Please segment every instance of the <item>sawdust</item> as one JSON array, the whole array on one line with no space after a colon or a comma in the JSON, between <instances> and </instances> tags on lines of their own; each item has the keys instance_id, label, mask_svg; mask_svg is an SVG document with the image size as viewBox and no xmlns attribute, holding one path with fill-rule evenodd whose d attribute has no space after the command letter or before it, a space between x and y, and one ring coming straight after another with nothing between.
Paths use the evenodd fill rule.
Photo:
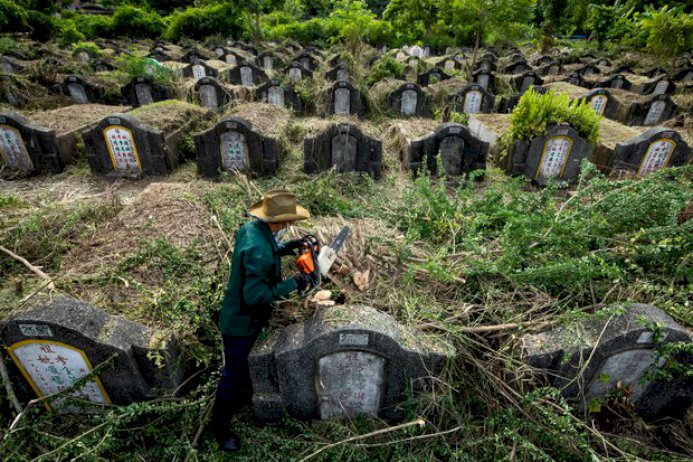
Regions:
<instances>
[{"instance_id":1,"label":"sawdust","mask_svg":"<svg viewBox=\"0 0 693 462\"><path fill-rule=\"evenodd\" d=\"M248 104L243 104L231 109L226 115L230 115L244 119L250 122L254 128L265 134L275 134L280 133L284 130L291 120L291 112L285 108L263 103L252 103Z\"/></svg>"},{"instance_id":2,"label":"sawdust","mask_svg":"<svg viewBox=\"0 0 693 462\"><path fill-rule=\"evenodd\" d=\"M66 133L76 132L92 124L97 123L106 117L115 113L124 113L133 109L129 106L112 106L97 104L80 104L60 108L49 111L43 111L28 113L27 116L31 121L38 125L54 129L59 136Z\"/></svg>"},{"instance_id":3,"label":"sawdust","mask_svg":"<svg viewBox=\"0 0 693 462\"><path fill-rule=\"evenodd\" d=\"M176 100L168 100L143 106L130 112L129 115L137 119L144 124L164 133L172 133L188 123L195 120L199 120L208 115L212 112L205 108L185 102Z\"/></svg>"}]
</instances>

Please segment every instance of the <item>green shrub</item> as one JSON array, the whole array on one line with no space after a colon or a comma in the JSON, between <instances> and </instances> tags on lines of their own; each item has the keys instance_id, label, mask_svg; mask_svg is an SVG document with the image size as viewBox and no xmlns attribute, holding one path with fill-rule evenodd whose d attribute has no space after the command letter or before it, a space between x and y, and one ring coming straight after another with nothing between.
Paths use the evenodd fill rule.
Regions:
<instances>
[{"instance_id":1,"label":"green shrub","mask_svg":"<svg viewBox=\"0 0 693 462\"><path fill-rule=\"evenodd\" d=\"M128 5L119 7L114 14L112 26L115 36L125 36L135 38L160 38L166 30L166 23L158 14Z\"/></svg>"},{"instance_id":2,"label":"green shrub","mask_svg":"<svg viewBox=\"0 0 693 462\"><path fill-rule=\"evenodd\" d=\"M599 118L585 101L578 105L576 101L572 101L568 94L557 94L553 91L545 94L540 94L531 89L522 96L511 116L511 140L530 140L536 136L543 134L549 125L566 123L572 126L578 133L582 137L592 144L596 144L599 133Z\"/></svg>"},{"instance_id":3,"label":"green shrub","mask_svg":"<svg viewBox=\"0 0 693 462\"><path fill-rule=\"evenodd\" d=\"M125 54L123 53L116 57L115 61L115 65L118 70L125 73L133 78L142 77L147 77L160 84L171 84L173 79L171 70L161 65L151 58Z\"/></svg>"},{"instance_id":4,"label":"green shrub","mask_svg":"<svg viewBox=\"0 0 693 462\"><path fill-rule=\"evenodd\" d=\"M55 17L49 14L42 13L34 10L29 10L27 18L27 23L30 33L30 38L37 41L46 42L55 36L59 31L58 23Z\"/></svg>"},{"instance_id":5,"label":"green shrub","mask_svg":"<svg viewBox=\"0 0 693 462\"><path fill-rule=\"evenodd\" d=\"M403 77L406 68L405 64L388 55L386 55L379 59L374 65L368 77L367 82L368 85L372 85L383 79L391 77L392 78L399 78Z\"/></svg>"},{"instance_id":6,"label":"green shrub","mask_svg":"<svg viewBox=\"0 0 693 462\"><path fill-rule=\"evenodd\" d=\"M645 12L641 15L640 28L648 34L646 48L655 53L661 57L671 57L679 55L685 51L693 48L693 19L680 8L671 8L664 6L659 11L647 6Z\"/></svg>"},{"instance_id":7,"label":"green shrub","mask_svg":"<svg viewBox=\"0 0 693 462\"><path fill-rule=\"evenodd\" d=\"M0 0L0 32L16 32L27 26L28 18L28 11L24 8L20 6L14 0Z\"/></svg>"},{"instance_id":8,"label":"green shrub","mask_svg":"<svg viewBox=\"0 0 693 462\"><path fill-rule=\"evenodd\" d=\"M9 37L0 37L0 54L3 54L9 50L14 49L18 46L16 41L15 41Z\"/></svg>"},{"instance_id":9,"label":"green shrub","mask_svg":"<svg viewBox=\"0 0 693 462\"><path fill-rule=\"evenodd\" d=\"M79 31L80 31L89 39L100 37L103 38L112 38L116 36L114 32L113 22L113 18L105 15L94 15L76 14L74 20Z\"/></svg>"},{"instance_id":10,"label":"green shrub","mask_svg":"<svg viewBox=\"0 0 693 462\"><path fill-rule=\"evenodd\" d=\"M81 41L74 44L72 48L73 50L73 54L78 50L85 50L89 52L91 56L101 56L101 50L99 46L92 42L83 42Z\"/></svg>"},{"instance_id":11,"label":"green shrub","mask_svg":"<svg viewBox=\"0 0 693 462\"><path fill-rule=\"evenodd\" d=\"M178 41L184 38L202 40L211 35L222 32L227 36L240 37L249 30L247 22L239 7L234 2L206 7L190 7L183 11L178 11L171 16L166 36L169 40Z\"/></svg>"},{"instance_id":12,"label":"green shrub","mask_svg":"<svg viewBox=\"0 0 693 462\"><path fill-rule=\"evenodd\" d=\"M60 24L59 33L59 44L62 48L66 48L73 44L81 41L85 39L85 35L78 30L76 25L73 20L65 20Z\"/></svg>"}]
</instances>

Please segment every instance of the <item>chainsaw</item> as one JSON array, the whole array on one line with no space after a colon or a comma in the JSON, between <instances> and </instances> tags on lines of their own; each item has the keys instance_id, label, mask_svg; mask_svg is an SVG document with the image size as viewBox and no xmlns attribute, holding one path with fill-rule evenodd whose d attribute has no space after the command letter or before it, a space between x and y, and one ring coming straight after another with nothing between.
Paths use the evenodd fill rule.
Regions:
<instances>
[{"instance_id":1,"label":"chainsaw","mask_svg":"<svg viewBox=\"0 0 693 462\"><path fill-rule=\"evenodd\" d=\"M339 233L332 243L328 246L323 246L319 240L313 235L307 235L302 238L303 242L299 250L300 254L296 262L296 266L300 272L309 276L311 283L311 290L306 292L306 294L311 292L315 289L320 286L323 278L327 275L335 260L339 251L341 250L350 234L350 228L346 226L341 229Z\"/></svg>"}]
</instances>

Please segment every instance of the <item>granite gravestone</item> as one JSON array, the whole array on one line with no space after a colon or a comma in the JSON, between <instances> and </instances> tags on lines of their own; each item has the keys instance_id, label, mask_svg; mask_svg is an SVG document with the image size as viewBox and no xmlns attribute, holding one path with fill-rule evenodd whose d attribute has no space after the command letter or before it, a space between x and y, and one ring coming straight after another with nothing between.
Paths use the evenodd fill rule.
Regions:
<instances>
[{"instance_id":1,"label":"granite gravestone","mask_svg":"<svg viewBox=\"0 0 693 462\"><path fill-rule=\"evenodd\" d=\"M230 172L236 171L257 173L263 175L270 175L276 172L282 152L279 140L264 135L254 130L251 123L246 120L236 117L226 117L208 131L194 135L198 170L201 175L208 177L218 177L221 171Z\"/></svg>"},{"instance_id":2,"label":"granite gravestone","mask_svg":"<svg viewBox=\"0 0 693 462\"><path fill-rule=\"evenodd\" d=\"M284 63L279 57L274 54L270 52L263 52L258 55L255 60L257 66L262 68L267 71L273 71L278 68L284 65Z\"/></svg>"},{"instance_id":3,"label":"granite gravestone","mask_svg":"<svg viewBox=\"0 0 693 462\"><path fill-rule=\"evenodd\" d=\"M312 55L304 52L300 54L293 60L301 64L305 68L310 71L314 71L317 67L318 63L317 59Z\"/></svg>"},{"instance_id":4,"label":"granite gravestone","mask_svg":"<svg viewBox=\"0 0 693 462\"><path fill-rule=\"evenodd\" d=\"M304 139L304 172L309 173L316 173L334 168L339 172L365 172L376 178L380 178L382 161L382 142L366 135L354 123L339 123L331 126L322 133L314 137Z\"/></svg>"},{"instance_id":5,"label":"granite gravestone","mask_svg":"<svg viewBox=\"0 0 693 462\"><path fill-rule=\"evenodd\" d=\"M228 64L232 66L236 66L237 64L243 60L243 58L240 54L230 51L228 51L224 56L223 60Z\"/></svg>"},{"instance_id":6,"label":"granite gravestone","mask_svg":"<svg viewBox=\"0 0 693 462\"><path fill-rule=\"evenodd\" d=\"M691 149L676 131L662 127L655 127L628 141L617 144L614 150L610 166L614 170L624 170L636 172L638 176L643 176L651 172L665 168L685 165L691 159Z\"/></svg>"},{"instance_id":7,"label":"granite gravestone","mask_svg":"<svg viewBox=\"0 0 693 462\"><path fill-rule=\"evenodd\" d=\"M100 88L88 83L84 77L76 75L68 75L59 86L59 89L62 94L69 96L78 104L98 103L103 102L103 90Z\"/></svg>"},{"instance_id":8,"label":"granite gravestone","mask_svg":"<svg viewBox=\"0 0 693 462\"><path fill-rule=\"evenodd\" d=\"M622 313L585 321L573 327L564 327L540 334L523 337L523 353L525 362L539 370L551 385L561 389L563 395L574 401L585 410L594 408L593 403L601 401L619 388L638 413L648 418L683 417L693 401L693 378L674 375L673 380L658 379L654 377L655 370L670 367L673 362L693 365L693 357L684 353L665 360L661 352L661 347L674 342L691 343L691 338L687 331L664 312L651 305L633 304L623 309ZM658 325L656 334L650 327L654 324Z\"/></svg>"},{"instance_id":9,"label":"granite gravestone","mask_svg":"<svg viewBox=\"0 0 693 462\"><path fill-rule=\"evenodd\" d=\"M417 75L417 83L422 86L426 86L440 82L451 78L452 77L440 69L436 67L430 69L422 74Z\"/></svg>"},{"instance_id":10,"label":"granite gravestone","mask_svg":"<svg viewBox=\"0 0 693 462\"><path fill-rule=\"evenodd\" d=\"M273 333L267 340L256 343L249 357L255 415L262 421L278 421L286 414L302 419L321 419L352 418L358 415L368 415L395 421L404 418L403 410L399 405L408 391L418 391L430 385L455 353L453 348L441 342L428 341L425 347L421 340L421 334L406 329L387 314L367 306L336 306L319 311L305 323L291 325Z\"/></svg>"},{"instance_id":11,"label":"granite gravestone","mask_svg":"<svg viewBox=\"0 0 693 462\"><path fill-rule=\"evenodd\" d=\"M614 88L619 89L628 90L632 87L632 83L622 74L615 74L597 83L597 86L601 88Z\"/></svg>"},{"instance_id":12,"label":"granite gravestone","mask_svg":"<svg viewBox=\"0 0 693 462\"><path fill-rule=\"evenodd\" d=\"M19 396L24 399L48 396L68 389L105 362L103 369L85 381L84 385L60 397L48 400L45 404L51 409L65 413L97 412L107 405L126 405L133 402L153 399L163 392L171 393L182 383L185 367L178 352L175 338L149 329L139 324L116 317L83 302L67 297L59 297L50 302L39 303L28 311L16 314L0 324L0 338L12 360L8 369Z\"/></svg>"},{"instance_id":13,"label":"granite gravestone","mask_svg":"<svg viewBox=\"0 0 693 462\"><path fill-rule=\"evenodd\" d=\"M532 72L532 68L529 64L524 61L519 61L514 63L507 66L503 69L503 73L508 74L521 74L529 72Z\"/></svg>"},{"instance_id":14,"label":"granite gravestone","mask_svg":"<svg viewBox=\"0 0 693 462\"><path fill-rule=\"evenodd\" d=\"M676 90L676 86L667 75L660 75L633 88L634 92L646 95L658 95L673 94Z\"/></svg>"},{"instance_id":15,"label":"granite gravestone","mask_svg":"<svg viewBox=\"0 0 693 462\"><path fill-rule=\"evenodd\" d=\"M583 66L576 70L577 73L584 77L594 76L600 74L601 70L596 66L591 64L586 64L588 65Z\"/></svg>"},{"instance_id":16,"label":"granite gravestone","mask_svg":"<svg viewBox=\"0 0 693 462\"><path fill-rule=\"evenodd\" d=\"M172 171L177 163L177 159L170 151L166 145L163 133L154 130L141 124L138 120L124 114L114 114L102 120L94 127L81 133L85 144L87 160L93 173L112 176L140 177L144 175L164 175Z\"/></svg>"},{"instance_id":17,"label":"granite gravestone","mask_svg":"<svg viewBox=\"0 0 693 462\"><path fill-rule=\"evenodd\" d=\"M427 94L425 94L419 85L412 83L405 83L391 93L388 98L390 110L399 115L406 117L431 117L431 112L429 106L429 99Z\"/></svg>"},{"instance_id":18,"label":"granite gravestone","mask_svg":"<svg viewBox=\"0 0 693 462\"><path fill-rule=\"evenodd\" d=\"M480 85L488 91L494 86L495 80L495 76L491 73L487 71L483 70L476 70L472 75L471 83L475 83Z\"/></svg>"},{"instance_id":19,"label":"granite gravestone","mask_svg":"<svg viewBox=\"0 0 693 462\"><path fill-rule=\"evenodd\" d=\"M434 175L438 175L438 155L447 176L458 176L476 170L484 170L486 166L486 158L488 153L489 145L473 136L467 127L456 123L449 123L439 126L435 132L423 138L412 141L406 152L405 167L417 175L423 167Z\"/></svg>"},{"instance_id":20,"label":"granite gravestone","mask_svg":"<svg viewBox=\"0 0 693 462\"><path fill-rule=\"evenodd\" d=\"M344 64L339 64L328 71L325 75L326 80L335 81L349 81L351 73L348 66Z\"/></svg>"},{"instance_id":21,"label":"granite gravestone","mask_svg":"<svg viewBox=\"0 0 693 462\"><path fill-rule=\"evenodd\" d=\"M454 71L460 71L462 68L462 63L455 58L457 57L451 56L436 63L436 66L444 70L445 72L450 73Z\"/></svg>"},{"instance_id":22,"label":"granite gravestone","mask_svg":"<svg viewBox=\"0 0 693 462\"><path fill-rule=\"evenodd\" d=\"M584 101L587 102L597 115L605 117L609 119L616 120L620 108L620 104L612 94L609 91L602 88L598 88L592 90L585 95L579 98L578 101L580 103Z\"/></svg>"},{"instance_id":23,"label":"granite gravestone","mask_svg":"<svg viewBox=\"0 0 693 462\"><path fill-rule=\"evenodd\" d=\"M678 110L678 106L672 101L668 95L656 95L645 101L633 103L630 107L626 119L626 125L653 126L670 119L675 116Z\"/></svg>"},{"instance_id":24,"label":"granite gravestone","mask_svg":"<svg viewBox=\"0 0 693 462\"><path fill-rule=\"evenodd\" d=\"M531 86L538 86L543 84L543 80L535 72L531 71L518 76L513 77L511 80L511 84L514 89L519 93L523 93L527 91Z\"/></svg>"},{"instance_id":25,"label":"granite gravestone","mask_svg":"<svg viewBox=\"0 0 693 462\"><path fill-rule=\"evenodd\" d=\"M496 70L496 66L495 61L490 60L485 58L482 58L477 64L475 69L475 73L477 71L482 71L488 73L495 72Z\"/></svg>"},{"instance_id":26,"label":"granite gravestone","mask_svg":"<svg viewBox=\"0 0 693 462\"><path fill-rule=\"evenodd\" d=\"M267 75L264 70L245 61L243 61L237 66L229 70L229 80L233 85L256 86L268 79Z\"/></svg>"},{"instance_id":27,"label":"granite gravestone","mask_svg":"<svg viewBox=\"0 0 693 462\"><path fill-rule=\"evenodd\" d=\"M37 172L59 173L63 170L64 164L60 154L59 144L54 130L33 124L29 120L18 114L12 113L0 112L0 162L3 168L14 174L25 175Z\"/></svg>"},{"instance_id":28,"label":"granite gravestone","mask_svg":"<svg viewBox=\"0 0 693 462\"><path fill-rule=\"evenodd\" d=\"M293 62L287 67L285 71L289 78L289 80L293 85L304 79L313 79L313 72L302 65L298 62Z\"/></svg>"},{"instance_id":29,"label":"granite gravestone","mask_svg":"<svg viewBox=\"0 0 693 462\"><path fill-rule=\"evenodd\" d=\"M204 77L211 77L218 78L219 72L217 68L210 66L202 60L197 60L192 63L186 66L182 69L182 73L184 78L192 78L197 81Z\"/></svg>"},{"instance_id":30,"label":"granite gravestone","mask_svg":"<svg viewBox=\"0 0 693 462\"><path fill-rule=\"evenodd\" d=\"M573 128L567 125L553 125L548 127L544 134L534 138L529 142L523 140L514 142L509 151L508 159L510 163L509 168L512 174L523 174L537 183L544 186L552 179L557 180L574 181L580 173L580 163L592 153L594 147L582 138L578 134Z\"/></svg>"},{"instance_id":31,"label":"granite gravestone","mask_svg":"<svg viewBox=\"0 0 693 462\"><path fill-rule=\"evenodd\" d=\"M557 75L561 73L562 69L561 65L557 62L552 62L548 64L537 69L537 74L542 77L552 75Z\"/></svg>"},{"instance_id":32,"label":"granite gravestone","mask_svg":"<svg viewBox=\"0 0 693 462\"><path fill-rule=\"evenodd\" d=\"M138 107L173 98L173 89L167 85L162 85L147 77L137 77L120 89L125 103L134 107Z\"/></svg>"},{"instance_id":33,"label":"granite gravestone","mask_svg":"<svg viewBox=\"0 0 693 462\"><path fill-rule=\"evenodd\" d=\"M591 88L592 84L585 79L582 75L576 72L572 72L565 80L565 81L573 85L578 86L585 88Z\"/></svg>"},{"instance_id":34,"label":"granite gravestone","mask_svg":"<svg viewBox=\"0 0 693 462\"><path fill-rule=\"evenodd\" d=\"M330 98L328 110L328 115L348 115L352 114L362 118L365 114L365 106L359 90L350 83L346 81L338 81L333 84L330 93Z\"/></svg>"},{"instance_id":35,"label":"granite gravestone","mask_svg":"<svg viewBox=\"0 0 693 462\"><path fill-rule=\"evenodd\" d=\"M195 82L195 92L197 96L197 99L201 105L212 110L217 111L229 104L232 99L231 95L226 90L214 77L204 77Z\"/></svg>"},{"instance_id":36,"label":"granite gravestone","mask_svg":"<svg viewBox=\"0 0 693 462\"><path fill-rule=\"evenodd\" d=\"M489 113L493 112L495 97L482 86L478 84L471 84L462 89L462 90L453 96L454 100L454 108L455 112L468 114L485 113Z\"/></svg>"},{"instance_id":37,"label":"granite gravestone","mask_svg":"<svg viewBox=\"0 0 693 462\"><path fill-rule=\"evenodd\" d=\"M282 81L278 79L273 79L258 87L256 92L258 101L290 109L297 114L303 114L303 101L300 94L292 87L284 85Z\"/></svg>"},{"instance_id":38,"label":"granite gravestone","mask_svg":"<svg viewBox=\"0 0 693 462\"><path fill-rule=\"evenodd\" d=\"M408 54L411 56L419 58L424 58L425 54L424 49L417 45L410 48L409 47Z\"/></svg>"}]
</instances>

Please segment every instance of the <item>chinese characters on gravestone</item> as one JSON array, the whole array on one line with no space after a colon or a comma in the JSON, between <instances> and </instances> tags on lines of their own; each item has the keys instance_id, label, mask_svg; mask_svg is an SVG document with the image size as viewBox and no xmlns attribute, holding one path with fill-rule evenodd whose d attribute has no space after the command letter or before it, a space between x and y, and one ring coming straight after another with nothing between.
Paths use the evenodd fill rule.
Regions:
<instances>
[{"instance_id":1,"label":"chinese characters on gravestone","mask_svg":"<svg viewBox=\"0 0 693 462\"><path fill-rule=\"evenodd\" d=\"M659 170L666 167L670 160L676 146L676 144L673 140L667 139L660 139L650 144L638 170L638 175L642 176L654 171Z\"/></svg>"},{"instance_id":2,"label":"chinese characters on gravestone","mask_svg":"<svg viewBox=\"0 0 693 462\"><path fill-rule=\"evenodd\" d=\"M141 172L141 166L139 157L132 133L129 129L119 125L120 121L117 119L108 119L112 125L105 128L103 132L115 171L126 173Z\"/></svg>"},{"instance_id":3,"label":"chinese characters on gravestone","mask_svg":"<svg viewBox=\"0 0 693 462\"><path fill-rule=\"evenodd\" d=\"M474 90L466 93L464 101L464 107L463 111L467 114L474 114L478 113L483 97L480 91Z\"/></svg>"},{"instance_id":4,"label":"chinese characters on gravestone","mask_svg":"<svg viewBox=\"0 0 693 462\"><path fill-rule=\"evenodd\" d=\"M248 144L244 135L236 131L228 131L221 134L220 139L220 146L222 161L222 166L225 171L234 171L232 170L245 171L248 167ZM233 123L229 123L226 128L235 128Z\"/></svg>"},{"instance_id":5,"label":"chinese characters on gravestone","mask_svg":"<svg viewBox=\"0 0 693 462\"><path fill-rule=\"evenodd\" d=\"M660 120L666 106L666 101L662 100L659 100L652 103L644 121L644 125L653 125L657 124Z\"/></svg>"},{"instance_id":6,"label":"chinese characters on gravestone","mask_svg":"<svg viewBox=\"0 0 693 462\"><path fill-rule=\"evenodd\" d=\"M268 103L276 106L283 107L285 106L284 95L284 89L278 86L273 86L268 89L267 98Z\"/></svg>"},{"instance_id":7,"label":"chinese characters on gravestone","mask_svg":"<svg viewBox=\"0 0 693 462\"><path fill-rule=\"evenodd\" d=\"M92 372L93 368L84 351L63 343L41 339L19 341L8 347L8 352L21 372L39 397L46 396L61 392L73 386L78 381ZM110 400L103 387L98 376L88 380L80 387L68 395L98 404L111 404ZM20 328L25 335L37 335L37 327L47 331L48 336L52 336L49 326L41 325L20 324ZM61 411L71 413L79 413L79 408L75 406L62 406ZM53 405L60 405L65 399L61 398L52 401Z\"/></svg>"},{"instance_id":8,"label":"chinese characters on gravestone","mask_svg":"<svg viewBox=\"0 0 693 462\"><path fill-rule=\"evenodd\" d=\"M32 171L34 168L33 163L30 157L24 141L19 131L15 128L5 124L6 120L0 116L0 156L2 160L11 170L26 171Z\"/></svg>"},{"instance_id":9,"label":"chinese characters on gravestone","mask_svg":"<svg viewBox=\"0 0 693 462\"><path fill-rule=\"evenodd\" d=\"M572 148L572 140L564 136L557 136L546 140L544 147L544 151L539 166L534 178L558 178L562 177L564 171Z\"/></svg>"},{"instance_id":10,"label":"chinese characters on gravestone","mask_svg":"<svg viewBox=\"0 0 693 462\"><path fill-rule=\"evenodd\" d=\"M196 64L192 66L192 72L193 76L196 81L206 76L206 72L204 66L200 64Z\"/></svg>"},{"instance_id":11,"label":"chinese characters on gravestone","mask_svg":"<svg viewBox=\"0 0 693 462\"><path fill-rule=\"evenodd\" d=\"M401 103L401 114L408 116L415 116L417 112L418 99L418 95L416 91L412 89L409 89L402 92Z\"/></svg>"},{"instance_id":12,"label":"chinese characters on gravestone","mask_svg":"<svg viewBox=\"0 0 693 462\"><path fill-rule=\"evenodd\" d=\"M351 91L347 88L337 88L334 92L334 96L335 100L334 105L334 113L339 115L344 114L351 114Z\"/></svg>"},{"instance_id":13,"label":"chinese characters on gravestone","mask_svg":"<svg viewBox=\"0 0 693 462\"><path fill-rule=\"evenodd\" d=\"M253 72L252 68L248 67L249 66L245 66L240 69L241 83L241 85L246 86L254 86Z\"/></svg>"},{"instance_id":14,"label":"chinese characters on gravestone","mask_svg":"<svg viewBox=\"0 0 693 462\"><path fill-rule=\"evenodd\" d=\"M595 95L590 101L590 106L595 112L599 116L603 115L605 109L609 98L605 95Z\"/></svg>"}]
</instances>

